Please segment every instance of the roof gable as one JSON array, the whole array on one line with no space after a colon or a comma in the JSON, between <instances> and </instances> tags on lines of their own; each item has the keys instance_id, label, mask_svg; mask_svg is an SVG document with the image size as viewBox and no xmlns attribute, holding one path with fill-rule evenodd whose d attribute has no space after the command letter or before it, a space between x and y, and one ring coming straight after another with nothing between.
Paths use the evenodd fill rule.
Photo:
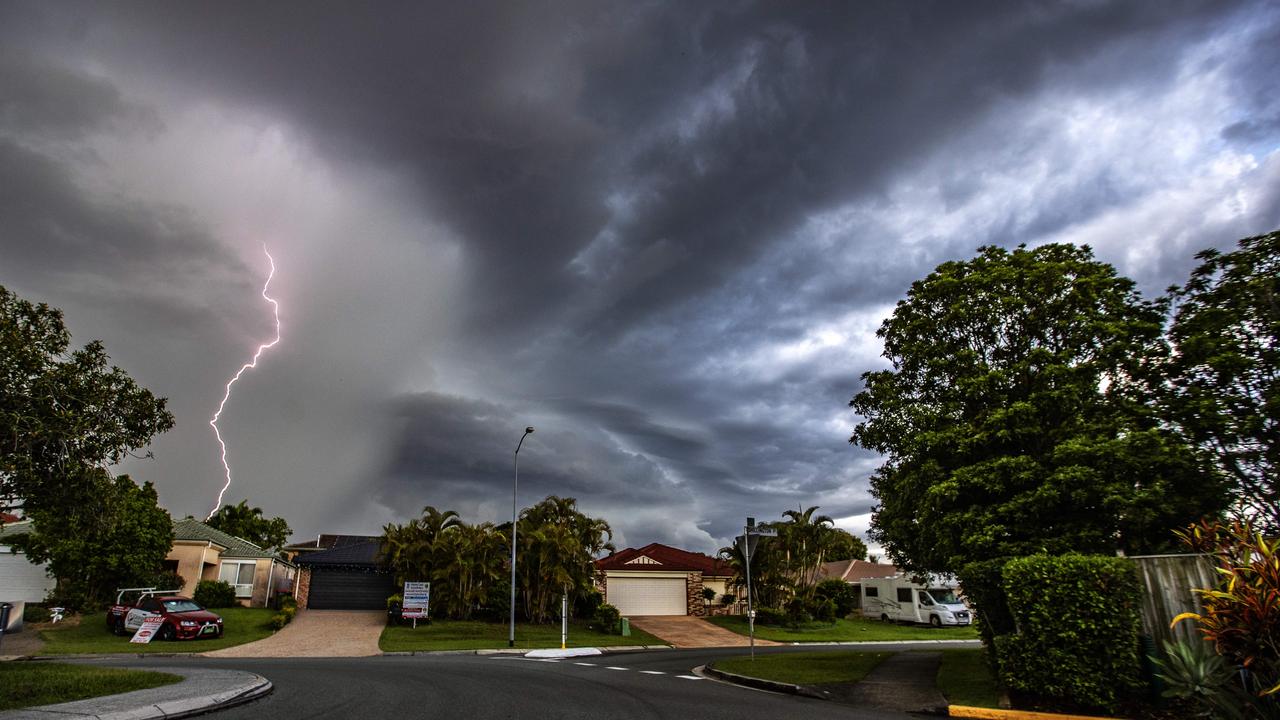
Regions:
<instances>
[{"instance_id":1,"label":"roof gable","mask_svg":"<svg viewBox=\"0 0 1280 720\"><path fill-rule=\"evenodd\" d=\"M652 543L639 549L627 548L596 561L596 568L601 571L616 570L641 571L699 571L708 576L731 576L733 572L732 567L723 561L705 554L692 552L657 543Z\"/></svg>"}]
</instances>

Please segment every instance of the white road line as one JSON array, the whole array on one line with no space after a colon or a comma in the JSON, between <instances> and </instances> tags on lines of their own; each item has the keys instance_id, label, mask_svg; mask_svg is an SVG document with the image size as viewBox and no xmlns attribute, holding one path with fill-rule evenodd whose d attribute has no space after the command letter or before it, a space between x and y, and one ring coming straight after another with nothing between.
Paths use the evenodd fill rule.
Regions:
<instances>
[{"instance_id":1,"label":"white road line","mask_svg":"<svg viewBox=\"0 0 1280 720\"><path fill-rule=\"evenodd\" d=\"M658 675L665 675L665 672L659 671L646 670L644 671L639 671L643 674Z\"/></svg>"},{"instance_id":2,"label":"white road line","mask_svg":"<svg viewBox=\"0 0 1280 720\"><path fill-rule=\"evenodd\" d=\"M607 666L607 669L619 671L625 671L629 669L624 667L611 666Z\"/></svg>"},{"instance_id":3,"label":"white road line","mask_svg":"<svg viewBox=\"0 0 1280 720\"><path fill-rule=\"evenodd\" d=\"M575 665L591 667L595 667L596 665L595 663L581 662L574 662Z\"/></svg>"},{"instance_id":4,"label":"white road line","mask_svg":"<svg viewBox=\"0 0 1280 720\"><path fill-rule=\"evenodd\" d=\"M682 679L693 680L700 680L704 679L694 675L678 675L677 677Z\"/></svg>"}]
</instances>

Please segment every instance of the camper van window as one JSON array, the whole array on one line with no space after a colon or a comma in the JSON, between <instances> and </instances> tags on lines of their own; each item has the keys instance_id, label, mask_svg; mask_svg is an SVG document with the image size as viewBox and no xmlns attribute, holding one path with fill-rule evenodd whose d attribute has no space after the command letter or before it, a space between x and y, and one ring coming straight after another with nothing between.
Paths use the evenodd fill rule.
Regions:
<instances>
[{"instance_id":1,"label":"camper van window","mask_svg":"<svg viewBox=\"0 0 1280 720\"><path fill-rule=\"evenodd\" d=\"M961 602L952 589L946 588L930 588L927 593L938 603L943 604L958 604Z\"/></svg>"},{"instance_id":2,"label":"camper van window","mask_svg":"<svg viewBox=\"0 0 1280 720\"><path fill-rule=\"evenodd\" d=\"M918 594L918 599L921 604L926 606L933 605L934 603L928 592L921 590Z\"/></svg>"},{"instance_id":3,"label":"camper van window","mask_svg":"<svg viewBox=\"0 0 1280 720\"><path fill-rule=\"evenodd\" d=\"M865 593L867 597L878 597L878 588L870 586L864 586Z\"/></svg>"},{"instance_id":4,"label":"camper van window","mask_svg":"<svg viewBox=\"0 0 1280 720\"><path fill-rule=\"evenodd\" d=\"M905 602L907 603L912 602L912 590L909 588L897 588L897 601L901 603Z\"/></svg>"}]
</instances>

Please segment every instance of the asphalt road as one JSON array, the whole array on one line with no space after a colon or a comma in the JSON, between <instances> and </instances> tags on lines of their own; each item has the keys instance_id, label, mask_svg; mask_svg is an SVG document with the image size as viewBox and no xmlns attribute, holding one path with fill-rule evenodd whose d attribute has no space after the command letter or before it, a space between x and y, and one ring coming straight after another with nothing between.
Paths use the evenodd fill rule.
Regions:
<instances>
[{"instance_id":1,"label":"asphalt road","mask_svg":"<svg viewBox=\"0 0 1280 720\"><path fill-rule=\"evenodd\" d=\"M544 661L501 655L481 656L457 654L320 659L231 659L158 657L106 660L97 662L138 667L167 665L234 668L259 673L272 681L276 691L266 698L208 716L217 720L260 720L264 717L313 718L606 718L621 720L645 718L741 720L745 718L837 718L904 719L912 716L894 712L847 706L821 700L762 692L706 679L694 679L690 670L718 657L741 654L743 649L724 650L675 650L622 653ZM796 651L790 647L762 649L759 653Z\"/></svg>"}]
</instances>

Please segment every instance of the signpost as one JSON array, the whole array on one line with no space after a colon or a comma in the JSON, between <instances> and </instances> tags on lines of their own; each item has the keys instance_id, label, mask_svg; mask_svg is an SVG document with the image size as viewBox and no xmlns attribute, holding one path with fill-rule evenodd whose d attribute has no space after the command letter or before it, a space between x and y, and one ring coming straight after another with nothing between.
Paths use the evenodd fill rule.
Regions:
<instances>
[{"instance_id":1,"label":"signpost","mask_svg":"<svg viewBox=\"0 0 1280 720\"><path fill-rule=\"evenodd\" d=\"M751 659L754 660L754 627L755 611L753 607L752 596L751 576L750 572L751 564L751 552L755 543L752 538L763 536L773 537L778 535L774 528L756 527L754 518L748 517L744 529L744 533L741 537L746 567L748 615L750 645L751 651Z\"/></svg>"},{"instance_id":2,"label":"signpost","mask_svg":"<svg viewBox=\"0 0 1280 720\"><path fill-rule=\"evenodd\" d=\"M430 582L409 582L404 583L401 617L413 619L413 626L416 630L416 623L419 618L427 618L429 614Z\"/></svg>"},{"instance_id":3,"label":"signpost","mask_svg":"<svg viewBox=\"0 0 1280 720\"><path fill-rule=\"evenodd\" d=\"M164 618L159 615L154 615L145 618L139 628L130 640L131 643L149 644L154 639L155 635L164 623Z\"/></svg>"}]
</instances>

